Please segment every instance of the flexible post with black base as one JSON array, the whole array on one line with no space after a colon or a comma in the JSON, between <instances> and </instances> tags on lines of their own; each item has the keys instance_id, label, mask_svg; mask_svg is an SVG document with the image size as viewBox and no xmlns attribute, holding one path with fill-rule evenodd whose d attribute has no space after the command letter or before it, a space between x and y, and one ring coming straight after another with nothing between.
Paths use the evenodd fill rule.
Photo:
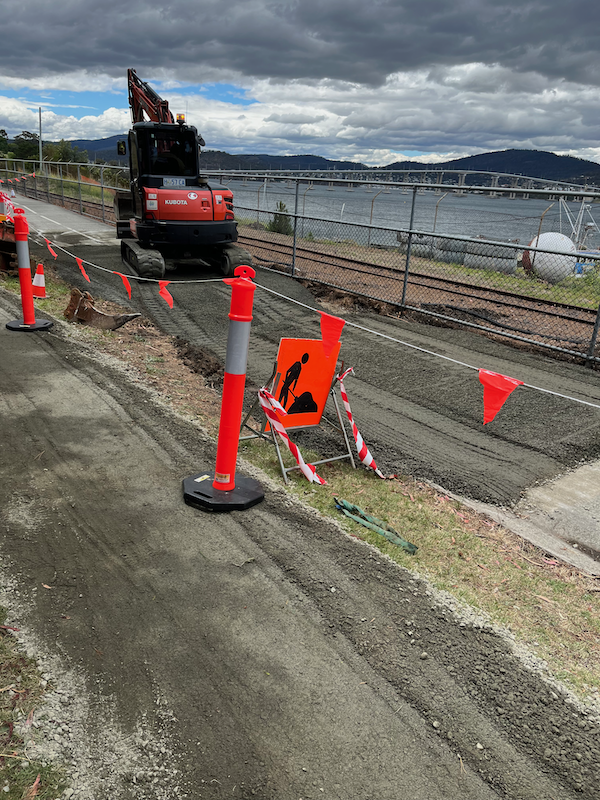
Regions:
<instances>
[{"instance_id":1,"label":"flexible post with black base","mask_svg":"<svg viewBox=\"0 0 600 800\"><path fill-rule=\"evenodd\" d=\"M52 327L53 322L45 319L35 319L32 279L28 243L28 236L29 230L23 209L18 208L14 209L14 230L18 263L18 268L23 316L23 320L16 320L6 323L6 329L13 331L45 331Z\"/></svg>"},{"instance_id":2,"label":"flexible post with black base","mask_svg":"<svg viewBox=\"0 0 600 800\"><path fill-rule=\"evenodd\" d=\"M219 512L248 509L265 498L260 482L235 472L241 425L254 292L257 286L251 280L256 272L249 266L240 266L235 269L235 278L224 279L232 288L232 292L229 316L230 320L228 338L219 432L215 472L203 472L183 480L183 493L185 503L201 510Z\"/></svg>"}]
</instances>

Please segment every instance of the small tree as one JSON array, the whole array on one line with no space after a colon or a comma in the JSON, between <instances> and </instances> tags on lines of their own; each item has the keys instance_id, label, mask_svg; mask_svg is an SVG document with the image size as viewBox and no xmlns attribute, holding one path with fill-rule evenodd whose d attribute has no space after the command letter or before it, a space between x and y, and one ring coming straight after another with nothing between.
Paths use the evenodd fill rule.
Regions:
<instances>
[{"instance_id":1,"label":"small tree","mask_svg":"<svg viewBox=\"0 0 600 800\"><path fill-rule=\"evenodd\" d=\"M75 145L68 141L62 139L58 142L46 142L43 146L43 155L45 161L69 162L76 162L85 163L88 159L87 151L81 150Z\"/></svg>"},{"instance_id":2,"label":"small tree","mask_svg":"<svg viewBox=\"0 0 600 800\"><path fill-rule=\"evenodd\" d=\"M267 230L289 236L293 235L293 227L289 217L287 215L287 206L280 200L277 205L277 211L274 213L273 220L267 224Z\"/></svg>"},{"instance_id":3,"label":"small tree","mask_svg":"<svg viewBox=\"0 0 600 800\"><path fill-rule=\"evenodd\" d=\"M17 159L24 159L37 158L39 151L39 136L36 134L28 131L24 131L15 137L12 149Z\"/></svg>"}]
</instances>

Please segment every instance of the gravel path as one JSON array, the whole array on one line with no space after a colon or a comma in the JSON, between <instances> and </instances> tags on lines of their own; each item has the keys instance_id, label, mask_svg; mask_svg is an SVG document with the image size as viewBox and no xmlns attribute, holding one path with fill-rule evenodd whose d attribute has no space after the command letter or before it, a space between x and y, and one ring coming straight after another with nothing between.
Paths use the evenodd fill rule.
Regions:
<instances>
[{"instance_id":1,"label":"gravel path","mask_svg":"<svg viewBox=\"0 0 600 800\"><path fill-rule=\"evenodd\" d=\"M600 758L599 719L541 677L538 665L517 655L510 639L470 616L461 616L421 581L266 483L266 501L249 511L216 516L196 512L181 502L181 479L214 462L214 446L193 424L170 413L146 390L111 363L71 339L62 327L43 335L11 335L1 325L0 446L5 467L0 485L0 544L5 572L12 576L16 618L23 623L58 689L41 715L42 753L65 753L73 770L72 797L83 800L111 795L121 798L262 798L266 800L399 798L564 800L599 797L596 766ZM3 321L15 313L15 300L2 295Z\"/></svg>"}]
</instances>

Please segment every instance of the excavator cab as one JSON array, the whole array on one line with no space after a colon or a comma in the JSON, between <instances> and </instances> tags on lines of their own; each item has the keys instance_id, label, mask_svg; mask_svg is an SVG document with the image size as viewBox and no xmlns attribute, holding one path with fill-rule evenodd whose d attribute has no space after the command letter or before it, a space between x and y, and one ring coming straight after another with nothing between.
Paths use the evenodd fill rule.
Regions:
<instances>
[{"instance_id":1,"label":"excavator cab","mask_svg":"<svg viewBox=\"0 0 600 800\"><path fill-rule=\"evenodd\" d=\"M139 170L141 174L150 177L165 176L197 178L199 173L197 136L195 129L179 126L172 130L157 127L152 129L142 129L136 132L134 145L137 151Z\"/></svg>"}]
</instances>

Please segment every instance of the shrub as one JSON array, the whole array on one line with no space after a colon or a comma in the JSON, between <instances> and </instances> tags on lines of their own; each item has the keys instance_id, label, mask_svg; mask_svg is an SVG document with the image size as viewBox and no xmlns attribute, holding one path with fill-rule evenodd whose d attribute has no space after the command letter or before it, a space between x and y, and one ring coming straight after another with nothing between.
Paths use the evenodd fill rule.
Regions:
<instances>
[{"instance_id":1,"label":"shrub","mask_svg":"<svg viewBox=\"0 0 600 800\"><path fill-rule=\"evenodd\" d=\"M268 223L266 227L269 231L289 236L293 236L293 228L290 219L287 215L287 206L280 200L277 205L277 211L274 213L273 220Z\"/></svg>"}]
</instances>

